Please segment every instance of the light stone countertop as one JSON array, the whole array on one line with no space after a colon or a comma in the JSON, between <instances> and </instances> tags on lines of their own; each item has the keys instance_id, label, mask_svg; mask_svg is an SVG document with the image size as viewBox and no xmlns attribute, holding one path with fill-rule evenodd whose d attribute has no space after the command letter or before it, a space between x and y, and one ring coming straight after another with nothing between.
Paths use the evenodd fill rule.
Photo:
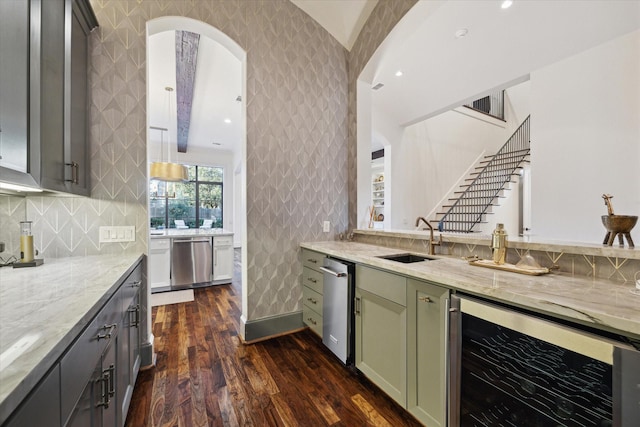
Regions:
<instances>
[{"instance_id":1,"label":"light stone countertop","mask_svg":"<svg viewBox=\"0 0 640 427\"><path fill-rule=\"evenodd\" d=\"M640 259L640 248L629 248L626 241L624 247L620 247L617 242L611 246L595 243L573 242L545 239L533 236L525 237L516 237L508 236L508 248L525 249L552 252L590 255L595 256L613 257L633 259ZM357 234L385 237L424 240L428 240L430 231L392 229L388 230L358 229L353 232ZM473 245L489 246L492 236L487 234L445 233L440 233L436 231L434 235L436 241L441 237L444 243L459 243ZM603 239L605 233L603 229Z\"/></svg>"},{"instance_id":2,"label":"light stone countertop","mask_svg":"<svg viewBox=\"0 0 640 427\"><path fill-rule=\"evenodd\" d=\"M408 264L377 258L379 256L407 253L408 251L348 241L329 241L325 242L302 243L301 247L327 254L334 257L383 269L404 275L435 282L455 290L484 297L608 331L621 332L636 339L640 338L640 295L632 284L593 278L574 276L554 272L545 275L535 276L506 272L470 265L462 259L441 257L436 260Z\"/></svg>"},{"instance_id":3,"label":"light stone countertop","mask_svg":"<svg viewBox=\"0 0 640 427\"><path fill-rule=\"evenodd\" d=\"M215 229L217 228L205 229L194 228L192 229L176 229L150 230L150 239L167 238L177 238L200 237L231 236L233 236L233 232L223 229Z\"/></svg>"},{"instance_id":4,"label":"light stone countertop","mask_svg":"<svg viewBox=\"0 0 640 427\"><path fill-rule=\"evenodd\" d=\"M0 425L9 415L60 357L66 349L88 324L131 272L143 256L139 253L102 255L53 259L46 259L43 265L31 268L0 268Z\"/></svg>"}]
</instances>

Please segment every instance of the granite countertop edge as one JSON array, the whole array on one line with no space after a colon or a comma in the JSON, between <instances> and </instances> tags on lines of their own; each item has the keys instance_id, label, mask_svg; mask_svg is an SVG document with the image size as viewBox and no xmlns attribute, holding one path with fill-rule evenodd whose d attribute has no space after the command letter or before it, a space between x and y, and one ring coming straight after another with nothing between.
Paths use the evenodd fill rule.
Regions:
<instances>
[{"instance_id":1,"label":"granite countertop edge","mask_svg":"<svg viewBox=\"0 0 640 427\"><path fill-rule=\"evenodd\" d=\"M572 321L602 330L621 333L640 339L640 294L635 291L633 283L578 276L554 272L539 276L533 276L474 266L459 258L436 256L438 260L408 264L377 258L379 256L418 252L347 241L301 243L300 247L323 253L331 256L408 276L441 284L454 290L482 297Z\"/></svg>"},{"instance_id":2,"label":"granite countertop edge","mask_svg":"<svg viewBox=\"0 0 640 427\"><path fill-rule=\"evenodd\" d=\"M43 265L34 268L10 269L0 269L3 284L0 291L6 286L23 287L36 290L39 285L59 288L52 292L52 298L48 300L47 306L54 309L47 312L47 318L34 322L13 321L11 334L5 329L0 337L0 354L4 354L15 342L14 337L44 332L45 336L38 340L43 342L34 349L20 356L17 366L9 365L0 367L0 425L4 423L29 393L49 371L107 302L144 256L140 253L127 253L115 255L98 255L53 259L47 259ZM9 323L2 313L8 313L10 306L17 303L15 296L21 292L14 293L13 297L6 291L0 301L0 317L4 323ZM79 290L77 294L68 292L74 289L74 282L90 281L93 285ZM71 279L62 278L64 270L71 270ZM97 271L104 273L97 281L91 276ZM66 316L68 320L55 323ZM69 308L78 309L77 313Z\"/></svg>"}]
</instances>

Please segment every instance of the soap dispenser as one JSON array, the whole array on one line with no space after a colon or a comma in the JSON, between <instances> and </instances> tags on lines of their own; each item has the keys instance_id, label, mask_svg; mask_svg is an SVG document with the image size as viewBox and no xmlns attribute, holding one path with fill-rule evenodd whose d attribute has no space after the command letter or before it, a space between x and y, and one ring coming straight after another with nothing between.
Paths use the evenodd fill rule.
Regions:
<instances>
[{"instance_id":1,"label":"soap dispenser","mask_svg":"<svg viewBox=\"0 0 640 427\"><path fill-rule=\"evenodd\" d=\"M495 264L501 265L505 263L506 256L506 252L507 234L502 223L496 223L496 229L493 231L492 238L491 248L493 253L493 260Z\"/></svg>"}]
</instances>

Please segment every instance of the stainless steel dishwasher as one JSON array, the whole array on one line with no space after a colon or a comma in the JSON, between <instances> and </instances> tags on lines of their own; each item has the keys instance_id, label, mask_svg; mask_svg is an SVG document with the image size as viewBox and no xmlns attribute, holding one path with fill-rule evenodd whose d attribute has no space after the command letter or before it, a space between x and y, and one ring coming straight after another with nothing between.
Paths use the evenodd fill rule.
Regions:
<instances>
[{"instance_id":1,"label":"stainless steel dishwasher","mask_svg":"<svg viewBox=\"0 0 640 427\"><path fill-rule=\"evenodd\" d=\"M171 252L172 256L171 261L171 288L189 287L196 284L210 282L212 274L212 253L211 238L191 238L189 239L173 239Z\"/></svg>"},{"instance_id":2,"label":"stainless steel dishwasher","mask_svg":"<svg viewBox=\"0 0 640 427\"><path fill-rule=\"evenodd\" d=\"M353 361L353 353L355 338L353 329L354 321L353 305L354 285L354 264L335 259L325 258L323 264L320 268L323 272L323 342L343 363L350 365Z\"/></svg>"}]
</instances>

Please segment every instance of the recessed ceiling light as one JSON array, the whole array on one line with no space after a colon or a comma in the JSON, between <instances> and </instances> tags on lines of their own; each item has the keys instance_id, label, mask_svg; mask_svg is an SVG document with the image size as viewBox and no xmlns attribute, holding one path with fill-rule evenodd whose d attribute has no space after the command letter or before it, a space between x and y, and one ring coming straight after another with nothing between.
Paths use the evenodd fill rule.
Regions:
<instances>
[{"instance_id":1,"label":"recessed ceiling light","mask_svg":"<svg viewBox=\"0 0 640 427\"><path fill-rule=\"evenodd\" d=\"M467 28L463 28L458 30L455 32L455 37L457 38L461 38L465 37L468 33L468 29Z\"/></svg>"},{"instance_id":2,"label":"recessed ceiling light","mask_svg":"<svg viewBox=\"0 0 640 427\"><path fill-rule=\"evenodd\" d=\"M371 88L374 90L378 90L384 86L384 84L383 83L379 83L377 84Z\"/></svg>"},{"instance_id":3,"label":"recessed ceiling light","mask_svg":"<svg viewBox=\"0 0 640 427\"><path fill-rule=\"evenodd\" d=\"M212 142L212 145L221 146L221 143L216 142Z\"/></svg>"},{"instance_id":4,"label":"recessed ceiling light","mask_svg":"<svg viewBox=\"0 0 640 427\"><path fill-rule=\"evenodd\" d=\"M403 75L403 72L401 70L397 70L399 71L396 71L395 76L399 77Z\"/></svg>"},{"instance_id":5,"label":"recessed ceiling light","mask_svg":"<svg viewBox=\"0 0 640 427\"><path fill-rule=\"evenodd\" d=\"M504 9L506 9L512 6L513 2L512 0L504 0L501 4L501 8Z\"/></svg>"},{"instance_id":6,"label":"recessed ceiling light","mask_svg":"<svg viewBox=\"0 0 640 427\"><path fill-rule=\"evenodd\" d=\"M232 121L228 118L225 118L224 121L225 123L230 124L231 122Z\"/></svg>"}]
</instances>

